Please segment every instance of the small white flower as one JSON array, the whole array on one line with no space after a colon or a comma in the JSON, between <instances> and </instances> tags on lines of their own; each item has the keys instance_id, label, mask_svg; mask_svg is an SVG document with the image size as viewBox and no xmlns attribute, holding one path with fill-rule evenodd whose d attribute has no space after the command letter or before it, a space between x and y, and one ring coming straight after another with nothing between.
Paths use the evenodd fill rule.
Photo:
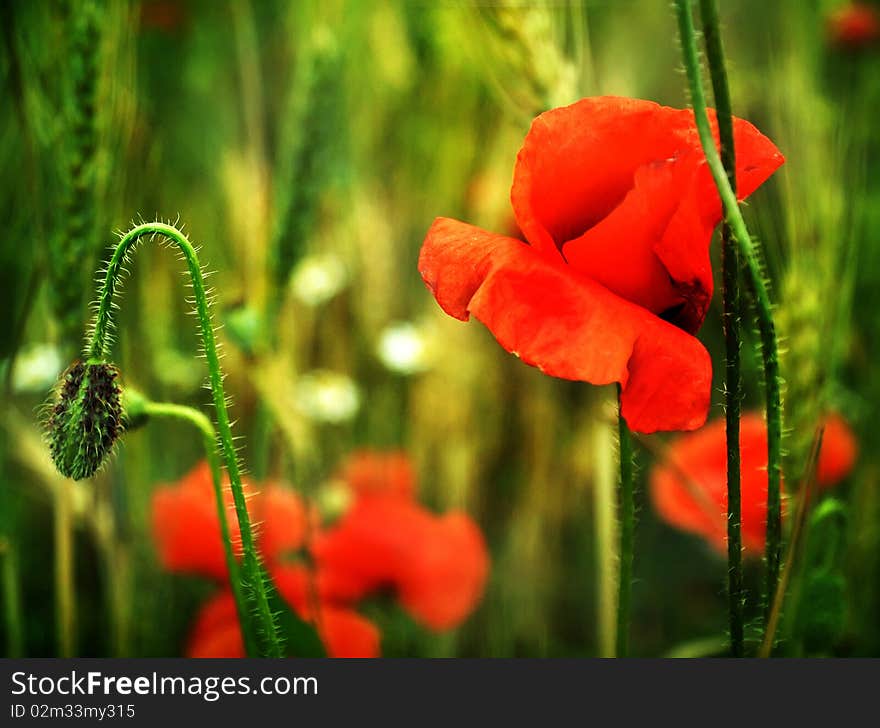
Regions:
<instances>
[{"instance_id":1,"label":"small white flower","mask_svg":"<svg viewBox=\"0 0 880 728\"><path fill-rule=\"evenodd\" d=\"M346 375L326 370L315 370L302 376L296 384L296 405L298 410L307 417L316 421L330 423L340 423L352 419L360 407L361 396L356 383Z\"/></svg>"},{"instance_id":2,"label":"small white flower","mask_svg":"<svg viewBox=\"0 0 880 728\"><path fill-rule=\"evenodd\" d=\"M377 349L377 355L382 362L389 370L401 374L413 374L427 370L429 363L429 348L428 338L423 330L409 322L396 322L385 328L381 333Z\"/></svg>"},{"instance_id":3,"label":"small white flower","mask_svg":"<svg viewBox=\"0 0 880 728\"><path fill-rule=\"evenodd\" d=\"M349 280L349 271L344 262L336 255L328 253L317 255L307 256L296 267L292 274L291 281L291 287L294 296L305 305L315 307L322 305L333 298L345 288Z\"/></svg>"}]
</instances>

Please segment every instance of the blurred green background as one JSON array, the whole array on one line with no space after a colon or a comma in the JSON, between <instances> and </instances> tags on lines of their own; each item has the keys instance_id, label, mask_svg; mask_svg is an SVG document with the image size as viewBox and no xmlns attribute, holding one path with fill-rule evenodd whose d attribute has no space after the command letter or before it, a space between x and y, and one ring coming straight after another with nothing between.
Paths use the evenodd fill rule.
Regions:
<instances>
[{"instance_id":1,"label":"blurred green background","mask_svg":"<svg viewBox=\"0 0 880 728\"><path fill-rule=\"evenodd\" d=\"M151 425L127 434L114 462L94 480L71 485L53 472L35 414L58 375L80 348L96 274L116 231L139 219L181 219L211 270L243 458L255 477L283 478L316 497L345 455L356 447L405 448L418 466L422 500L439 510L462 506L481 524L494 562L481 607L456 633L436 636L418 628L391 603L369 604L388 656L560 656L604 654L599 583L608 577L609 553L600 546L608 482L614 479L614 389L549 379L505 353L479 323L462 324L441 314L415 268L421 241L435 215L451 216L503 233L514 229L508 196L514 159L533 116L589 95L619 94L683 107L687 102L672 11L658 0L510 3L244 0L4 1L2 7L0 168L3 424L0 445L0 523L4 595L20 596L23 644L10 644L7 616L6 652L58 655L53 571L58 489L71 493L77 655L179 655L195 611L212 586L160 570L150 532L150 495L157 483L178 480L201 456L199 437L181 424ZM880 387L879 245L880 185L876 176L880 46L851 49L829 41L827 18L841 2L732 0L720 3L735 114L753 122L779 146L788 162L749 202L746 219L764 247L784 348L790 474L798 468L820 410L842 410L858 434L862 453L854 474L834 493L849 514L839 573L845 581L842 628L810 647L791 625L783 653L880 655L880 496L877 489L879 431L870 426ZM726 625L725 564L707 545L656 520L647 498L645 476L664 435L640 449L632 653L644 656L721 653ZM115 359L125 382L154 398L209 409L179 262L159 245L139 249L121 301ZM720 296L699 335L715 360L713 417L722 416ZM747 406L760 408L763 393L751 336L744 351ZM749 618L759 617L760 564L748 564ZM81 252L60 266L58 251L73 240Z\"/></svg>"}]
</instances>

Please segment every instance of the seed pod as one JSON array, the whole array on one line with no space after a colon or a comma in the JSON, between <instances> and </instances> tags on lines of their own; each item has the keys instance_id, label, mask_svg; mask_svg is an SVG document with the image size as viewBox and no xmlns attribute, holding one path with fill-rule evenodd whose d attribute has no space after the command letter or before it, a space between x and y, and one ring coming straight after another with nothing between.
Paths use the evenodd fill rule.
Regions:
<instances>
[{"instance_id":1,"label":"seed pod","mask_svg":"<svg viewBox=\"0 0 880 728\"><path fill-rule=\"evenodd\" d=\"M105 462L124 428L121 395L116 368L107 362L85 363L77 361L67 369L58 383L54 402L48 420L48 436L51 455L58 470L67 477L78 480L92 476Z\"/></svg>"}]
</instances>

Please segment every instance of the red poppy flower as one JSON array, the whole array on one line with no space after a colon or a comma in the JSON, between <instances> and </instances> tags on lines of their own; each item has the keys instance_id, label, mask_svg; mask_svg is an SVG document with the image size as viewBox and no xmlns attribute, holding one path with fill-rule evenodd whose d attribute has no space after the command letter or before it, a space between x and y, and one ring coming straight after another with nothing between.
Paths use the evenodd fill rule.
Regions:
<instances>
[{"instance_id":1,"label":"red poppy flower","mask_svg":"<svg viewBox=\"0 0 880 728\"><path fill-rule=\"evenodd\" d=\"M399 599L405 610L418 622L436 631L454 628L468 616L482 597L489 568L489 561L481 532L470 518L458 511L434 520L433 531L423 536L399 578Z\"/></svg>"},{"instance_id":2,"label":"red poppy flower","mask_svg":"<svg viewBox=\"0 0 880 728\"><path fill-rule=\"evenodd\" d=\"M389 588L396 592L404 609L421 624L439 631L457 626L471 613L482 596L490 562L482 535L470 517L454 511L441 517L431 513L413 500L414 481L410 472L406 478L400 478L405 469L388 467L391 461L375 455L361 454L343 470L364 473L371 458L374 472L381 466L393 477L383 482L374 478L368 490L359 479L352 484L358 494L348 512L331 528L321 533L315 540L313 549L318 568L318 586L322 599L345 601L359 600L376 591Z\"/></svg>"},{"instance_id":3,"label":"red poppy flower","mask_svg":"<svg viewBox=\"0 0 880 728\"><path fill-rule=\"evenodd\" d=\"M153 527L161 563L168 571L197 574L224 581L228 578L219 520L210 469L206 462L202 462L176 484L158 488L153 497ZM256 493L250 484L244 482L249 514L256 525L258 547L264 559L274 560L284 552L301 548L305 533L305 509L295 493L278 485L268 485ZM231 494L225 480L224 495L227 508L227 519L233 544L239 544L240 536Z\"/></svg>"},{"instance_id":4,"label":"red poppy flower","mask_svg":"<svg viewBox=\"0 0 880 728\"><path fill-rule=\"evenodd\" d=\"M836 46L853 50L863 48L876 42L880 37L880 14L876 8L868 4L853 2L840 7L828 16L827 26L829 41Z\"/></svg>"},{"instance_id":5,"label":"red poppy flower","mask_svg":"<svg viewBox=\"0 0 880 728\"><path fill-rule=\"evenodd\" d=\"M517 157L510 197L517 223L529 244L446 218L438 218L429 230L420 253L419 271L445 313L465 321L471 314L486 325L505 349L552 376L601 384L621 382L623 413L631 429L642 432L697 428L704 423L710 399L711 360L694 335L704 319L713 290L708 245L722 214L721 204L699 143L692 112L664 107L651 102L617 97L596 97L537 116ZM743 200L785 161L775 146L747 121L734 119L738 193Z\"/></svg>"},{"instance_id":6,"label":"red poppy flower","mask_svg":"<svg viewBox=\"0 0 880 728\"><path fill-rule=\"evenodd\" d=\"M381 495L410 499L414 497L416 478L411 462L404 452L393 452L381 453L364 450L352 454L341 469L340 478L345 481L353 492L358 496Z\"/></svg>"},{"instance_id":7,"label":"red poppy flower","mask_svg":"<svg viewBox=\"0 0 880 728\"><path fill-rule=\"evenodd\" d=\"M259 492L247 484L249 513L256 527L257 546L281 596L301 618L315 623L329 656L366 657L379 655L379 632L375 626L352 609L353 604L379 589L394 588L404 608L419 622L438 631L459 625L481 599L488 570L488 555L479 529L466 515L454 512L438 518L414 501L416 482L412 465L404 453L354 453L339 473L355 495L351 508L332 528L323 530L315 519L311 546L317 567L311 574L302 564L285 563L281 556L305 548L306 510L300 498L280 486L268 486ZM174 486L159 487L153 498L154 529L162 562L168 570L202 574L223 581L228 579L210 472L206 464L201 464ZM192 656L242 656L244 652L234 601L227 588L202 608L191 635L186 653ZM229 517L234 542L238 540L233 511ZM231 510L231 495L226 493L227 507Z\"/></svg>"},{"instance_id":8,"label":"red poppy flower","mask_svg":"<svg viewBox=\"0 0 880 728\"><path fill-rule=\"evenodd\" d=\"M652 501L661 518L677 528L700 535L721 552L726 552L727 525L726 422L717 419L699 431L679 437L669 448L663 462L656 464L651 474L650 485ZM746 554L760 555L764 549L767 514L767 427L760 414L749 413L742 416L740 437L741 451L741 472L742 536ZM830 487L846 476L851 469L856 457L855 438L847 424L837 414L826 418L822 448L817 465L816 481L820 487Z\"/></svg>"}]
</instances>

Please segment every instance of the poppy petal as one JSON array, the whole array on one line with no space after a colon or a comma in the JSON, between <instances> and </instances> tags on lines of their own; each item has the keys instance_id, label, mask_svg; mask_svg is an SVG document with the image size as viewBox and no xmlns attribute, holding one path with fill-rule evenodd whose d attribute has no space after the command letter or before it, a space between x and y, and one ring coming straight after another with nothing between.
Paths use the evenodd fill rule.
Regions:
<instances>
[{"instance_id":1,"label":"poppy petal","mask_svg":"<svg viewBox=\"0 0 880 728\"><path fill-rule=\"evenodd\" d=\"M152 524L160 561L165 569L174 572L193 573L224 581L228 576L215 496L210 471L206 463L201 463L177 484L157 488L152 498ZM239 543L237 521L232 515L228 520L233 542Z\"/></svg>"},{"instance_id":2,"label":"poppy petal","mask_svg":"<svg viewBox=\"0 0 880 728\"><path fill-rule=\"evenodd\" d=\"M232 593L224 590L203 605L197 617L189 638L186 655L192 658L238 658L245 657L245 650L238 619L236 606Z\"/></svg>"},{"instance_id":3,"label":"poppy petal","mask_svg":"<svg viewBox=\"0 0 880 728\"><path fill-rule=\"evenodd\" d=\"M254 511L255 530L257 534L259 547L262 558L270 562L277 559L285 553L298 550L304 543L306 531L306 510L301 499L293 491L278 485L269 485L252 500L248 510Z\"/></svg>"},{"instance_id":4,"label":"poppy petal","mask_svg":"<svg viewBox=\"0 0 880 728\"><path fill-rule=\"evenodd\" d=\"M380 656L380 633L375 624L351 609L322 604L319 631L321 639L327 651L328 656L336 658L374 658Z\"/></svg>"},{"instance_id":5,"label":"poppy petal","mask_svg":"<svg viewBox=\"0 0 880 728\"><path fill-rule=\"evenodd\" d=\"M825 418L821 452L818 460L816 478L819 485L823 487L829 487L835 485L849 474L855 463L858 453L858 446L855 435L846 421L839 414L833 413Z\"/></svg>"},{"instance_id":6,"label":"poppy petal","mask_svg":"<svg viewBox=\"0 0 880 728\"><path fill-rule=\"evenodd\" d=\"M681 436L670 445L663 461L654 467L650 481L652 502L660 517L674 527L702 536L720 553L726 552L727 479L726 422L719 418L696 432ZM745 413L740 421L742 538L746 553L752 556L760 555L764 549L767 515L767 431L763 418L757 413Z\"/></svg>"},{"instance_id":7,"label":"poppy petal","mask_svg":"<svg viewBox=\"0 0 880 728\"><path fill-rule=\"evenodd\" d=\"M473 610L482 597L489 569L489 557L480 529L465 513L452 512L437 520L435 526L422 534L417 546L413 547L413 556L399 589L400 602L410 615L419 622L436 631L451 629L459 625Z\"/></svg>"},{"instance_id":8,"label":"poppy petal","mask_svg":"<svg viewBox=\"0 0 880 728\"><path fill-rule=\"evenodd\" d=\"M389 496L412 500L416 490L416 476L410 460L404 452L375 452L367 450L362 450L351 454L342 469L340 476L357 496Z\"/></svg>"},{"instance_id":9,"label":"poppy petal","mask_svg":"<svg viewBox=\"0 0 880 728\"><path fill-rule=\"evenodd\" d=\"M355 601L380 588L397 586L408 570L414 544L418 543L422 534L433 527L433 515L415 503L391 498L360 498L332 528L319 535L314 541L313 550L319 569L319 583L321 596L338 600Z\"/></svg>"},{"instance_id":10,"label":"poppy petal","mask_svg":"<svg viewBox=\"0 0 880 728\"><path fill-rule=\"evenodd\" d=\"M711 362L707 351L695 337L617 296L594 281L579 276L562 264L515 239L503 237L454 220L439 217L428 232L420 254L419 271L445 313L465 321L472 314L489 328L502 347L551 376L603 385L619 381L623 388L623 414L631 429L641 432L695 429L703 424L708 410L711 386Z\"/></svg>"},{"instance_id":11,"label":"poppy petal","mask_svg":"<svg viewBox=\"0 0 880 728\"><path fill-rule=\"evenodd\" d=\"M532 246L552 255L561 250L570 265L624 298L659 314L671 309L675 322L692 333L701 325L712 293L712 278L708 251L713 229L721 220L721 204L704 159L692 111L664 107L649 101L606 96L590 98L541 114L533 123L517 159L511 198L518 224ZM735 118L734 123L739 197L743 199L767 179L784 161L777 148L750 123Z\"/></svg>"}]
</instances>

